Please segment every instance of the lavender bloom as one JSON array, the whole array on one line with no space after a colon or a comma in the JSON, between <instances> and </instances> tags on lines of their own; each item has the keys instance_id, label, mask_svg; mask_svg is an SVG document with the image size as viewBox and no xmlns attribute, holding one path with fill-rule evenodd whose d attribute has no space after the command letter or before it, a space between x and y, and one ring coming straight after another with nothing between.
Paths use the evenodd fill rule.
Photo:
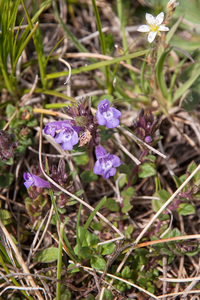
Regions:
<instances>
[{"instance_id":1,"label":"lavender bloom","mask_svg":"<svg viewBox=\"0 0 200 300\"><path fill-rule=\"evenodd\" d=\"M105 125L109 128L113 128L118 126L119 124L119 120L117 119L121 116L121 112L118 110L110 106L108 99L103 99L105 100L100 101L98 105L98 108L96 113L97 121L99 125Z\"/></svg>"},{"instance_id":2,"label":"lavender bloom","mask_svg":"<svg viewBox=\"0 0 200 300\"><path fill-rule=\"evenodd\" d=\"M73 149L73 145L77 144L79 140L77 132L73 129L71 125L67 124L66 124L64 129L59 132L57 136L56 134L55 141L57 143L61 143L61 148L64 150L71 150Z\"/></svg>"},{"instance_id":3,"label":"lavender bloom","mask_svg":"<svg viewBox=\"0 0 200 300\"><path fill-rule=\"evenodd\" d=\"M46 125L44 129L44 133L48 135L51 135L53 138L55 135L56 130L59 130L65 128L65 126L69 124L71 122L69 121L54 121L56 122L51 122Z\"/></svg>"},{"instance_id":4,"label":"lavender bloom","mask_svg":"<svg viewBox=\"0 0 200 300\"><path fill-rule=\"evenodd\" d=\"M114 176L116 172L116 167L120 166L121 164L121 163L120 159L116 156L109 153L106 153L106 150L101 146L97 146L95 149L97 160L94 167L93 172L98 175L103 175L104 180L109 178L109 176Z\"/></svg>"},{"instance_id":5,"label":"lavender bloom","mask_svg":"<svg viewBox=\"0 0 200 300\"><path fill-rule=\"evenodd\" d=\"M75 126L71 126L71 121L58 121L54 122L51 122L46 125L44 129L44 133L53 137L55 136L55 140L56 143L61 143L61 146L63 150L71 150L73 149L73 145L77 144L79 140L78 135L78 134L82 129L81 127ZM61 130L56 136L55 135L56 131L57 130Z\"/></svg>"},{"instance_id":6,"label":"lavender bloom","mask_svg":"<svg viewBox=\"0 0 200 300\"><path fill-rule=\"evenodd\" d=\"M51 188L51 187L50 183L46 181L35 175L33 175L29 173L25 173L24 172L23 177L25 181L24 184L27 189L32 185L38 187L42 187Z\"/></svg>"}]
</instances>

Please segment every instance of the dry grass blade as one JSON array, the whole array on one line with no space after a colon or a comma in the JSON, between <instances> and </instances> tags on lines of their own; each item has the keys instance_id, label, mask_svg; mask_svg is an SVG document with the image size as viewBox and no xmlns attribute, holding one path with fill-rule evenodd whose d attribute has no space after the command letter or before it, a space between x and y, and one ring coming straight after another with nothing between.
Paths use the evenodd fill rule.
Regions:
<instances>
[{"instance_id":1,"label":"dry grass blade","mask_svg":"<svg viewBox=\"0 0 200 300\"><path fill-rule=\"evenodd\" d=\"M30 275L26 279L28 286L29 284L35 289L35 293L37 297L39 300L43 300L43 298L38 290L38 288L36 284L31 276L31 275L22 257L9 233L5 227L3 223L0 218L0 226L2 230L6 237L6 238L9 242L9 243L15 254L15 256L18 262L22 268L25 273L29 273Z\"/></svg>"}]
</instances>

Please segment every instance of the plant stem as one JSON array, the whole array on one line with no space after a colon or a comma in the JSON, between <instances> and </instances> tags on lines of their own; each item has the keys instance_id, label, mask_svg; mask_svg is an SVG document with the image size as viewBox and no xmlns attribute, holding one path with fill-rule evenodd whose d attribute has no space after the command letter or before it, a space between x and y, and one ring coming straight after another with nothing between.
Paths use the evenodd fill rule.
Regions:
<instances>
[{"instance_id":1,"label":"plant stem","mask_svg":"<svg viewBox=\"0 0 200 300\"><path fill-rule=\"evenodd\" d=\"M62 242L64 234L64 225L62 222L60 225L60 236L59 241L58 254L57 271L57 280L58 280L57 284L57 288L56 299L59 300L61 299L61 284L60 282L61 278L61 274L62 258ZM59 223L57 221L57 227Z\"/></svg>"}]
</instances>

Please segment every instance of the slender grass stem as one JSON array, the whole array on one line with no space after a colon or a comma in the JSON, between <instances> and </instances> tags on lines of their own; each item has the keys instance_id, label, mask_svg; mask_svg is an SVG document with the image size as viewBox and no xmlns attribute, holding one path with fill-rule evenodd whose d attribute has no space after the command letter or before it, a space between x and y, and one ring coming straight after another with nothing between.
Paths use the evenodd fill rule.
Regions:
<instances>
[{"instance_id":1,"label":"slender grass stem","mask_svg":"<svg viewBox=\"0 0 200 300\"><path fill-rule=\"evenodd\" d=\"M60 300L61 298L61 284L60 282L61 278L61 274L62 258L62 242L64 235L64 225L62 222L60 225L60 234L58 250L58 254L57 271L57 281L58 279L57 286L57 298L55 299ZM58 225L58 221L57 224L58 228L59 227Z\"/></svg>"}]
</instances>

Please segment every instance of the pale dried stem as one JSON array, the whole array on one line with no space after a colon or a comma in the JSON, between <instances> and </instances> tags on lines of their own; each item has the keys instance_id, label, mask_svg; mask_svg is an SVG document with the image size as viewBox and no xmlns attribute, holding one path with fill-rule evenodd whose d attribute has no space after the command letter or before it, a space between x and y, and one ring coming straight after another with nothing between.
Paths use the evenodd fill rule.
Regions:
<instances>
[{"instance_id":1,"label":"pale dried stem","mask_svg":"<svg viewBox=\"0 0 200 300\"><path fill-rule=\"evenodd\" d=\"M139 242L141 238L142 238L149 228L161 213L161 212L167 208L167 207L179 193L188 183L198 171L200 168L200 163L195 170L192 173L183 183L176 191L165 203L159 210L145 227L139 235L128 252L125 254L124 258L118 267L116 271L116 272L120 272L124 264L135 247Z\"/></svg>"},{"instance_id":2,"label":"pale dried stem","mask_svg":"<svg viewBox=\"0 0 200 300\"><path fill-rule=\"evenodd\" d=\"M38 290L39 289L38 288L33 279L20 253L14 242L6 228L0 218L0 224L1 228L3 231L13 250L15 254L15 256L19 264L22 268L25 273L29 273L30 275L31 276L28 276L26 280L27 280L27 284L29 284L33 287L31 288L37 289L36 291L35 289L35 294L36 294L39 300L43 300L43 298Z\"/></svg>"}]
</instances>

